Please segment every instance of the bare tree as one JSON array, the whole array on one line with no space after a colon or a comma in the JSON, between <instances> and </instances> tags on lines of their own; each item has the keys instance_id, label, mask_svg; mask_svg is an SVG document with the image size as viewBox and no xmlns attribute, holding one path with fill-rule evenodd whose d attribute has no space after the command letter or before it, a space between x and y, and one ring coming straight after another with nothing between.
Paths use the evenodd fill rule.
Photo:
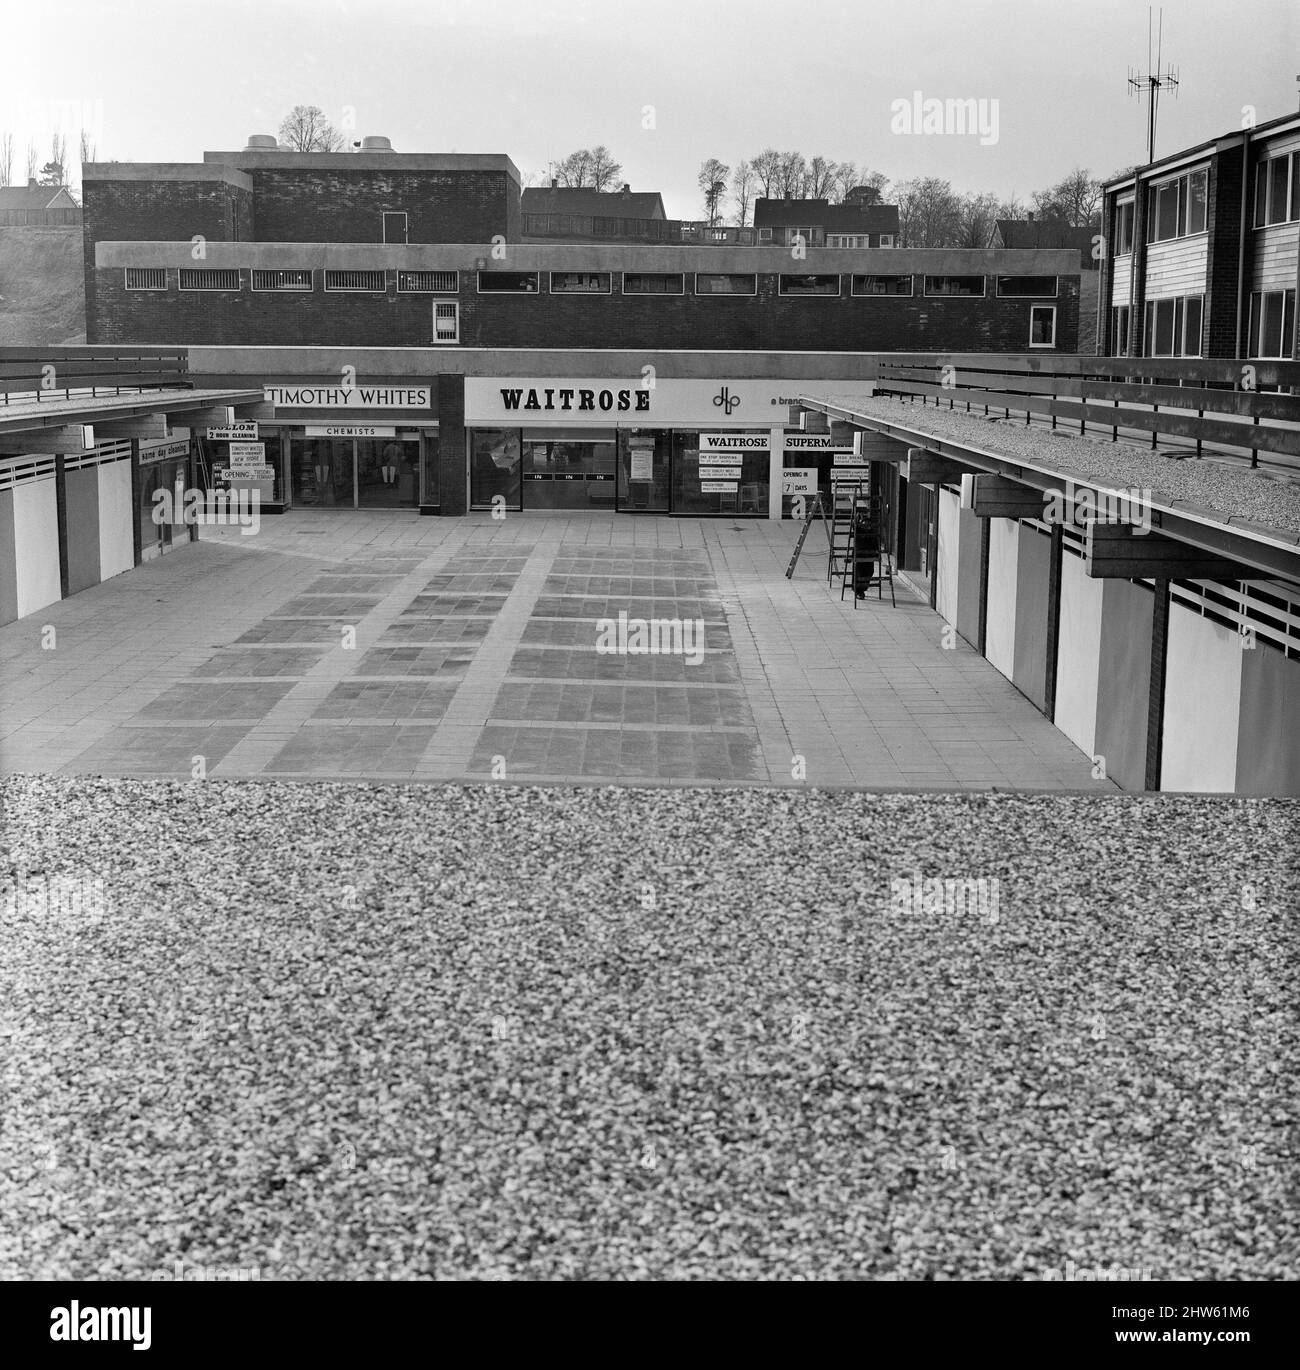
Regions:
<instances>
[{"instance_id":1,"label":"bare tree","mask_svg":"<svg viewBox=\"0 0 1300 1370\"><path fill-rule=\"evenodd\" d=\"M778 164L775 191L780 198L803 198L807 181L807 164L802 154L797 151L780 153Z\"/></svg>"},{"instance_id":2,"label":"bare tree","mask_svg":"<svg viewBox=\"0 0 1300 1370\"><path fill-rule=\"evenodd\" d=\"M746 227L749 216L754 189L755 176L751 164L745 160L741 160L733 171L731 181L731 194L736 207L735 214L735 224L739 227Z\"/></svg>"},{"instance_id":3,"label":"bare tree","mask_svg":"<svg viewBox=\"0 0 1300 1370\"><path fill-rule=\"evenodd\" d=\"M999 202L996 218L1008 220L1023 220L1026 216L1026 205L1013 190L1012 194Z\"/></svg>"},{"instance_id":4,"label":"bare tree","mask_svg":"<svg viewBox=\"0 0 1300 1370\"><path fill-rule=\"evenodd\" d=\"M703 197L706 213L707 223L710 228L717 226L721 218L721 204L726 195L728 178L731 168L715 158L710 158L701 164L697 179L697 183Z\"/></svg>"},{"instance_id":5,"label":"bare tree","mask_svg":"<svg viewBox=\"0 0 1300 1370\"><path fill-rule=\"evenodd\" d=\"M959 196L957 200L954 246L968 248L986 248L998 215L999 203L995 195L985 192L977 192Z\"/></svg>"},{"instance_id":6,"label":"bare tree","mask_svg":"<svg viewBox=\"0 0 1300 1370\"><path fill-rule=\"evenodd\" d=\"M51 152L50 159L42 170L42 180L48 175L54 178L46 184L65 185L66 178L67 135L60 129L56 129L51 138Z\"/></svg>"},{"instance_id":7,"label":"bare tree","mask_svg":"<svg viewBox=\"0 0 1300 1370\"><path fill-rule=\"evenodd\" d=\"M592 187L591 162L591 152L587 149L579 149L553 164L553 178L562 186L568 188L588 188Z\"/></svg>"},{"instance_id":8,"label":"bare tree","mask_svg":"<svg viewBox=\"0 0 1300 1370\"><path fill-rule=\"evenodd\" d=\"M26 152L26 161L25 176L26 180L29 184L36 176L39 155L34 141L29 140Z\"/></svg>"},{"instance_id":9,"label":"bare tree","mask_svg":"<svg viewBox=\"0 0 1300 1370\"><path fill-rule=\"evenodd\" d=\"M598 191L604 191L611 187L622 174L622 165L615 160L606 146L599 145L591 149L591 170L593 187Z\"/></svg>"},{"instance_id":10,"label":"bare tree","mask_svg":"<svg viewBox=\"0 0 1300 1370\"><path fill-rule=\"evenodd\" d=\"M0 137L0 186L7 186L11 184L14 146L14 139L12 131L5 131Z\"/></svg>"},{"instance_id":11,"label":"bare tree","mask_svg":"<svg viewBox=\"0 0 1300 1370\"><path fill-rule=\"evenodd\" d=\"M342 149L344 140L341 134L330 125L319 107L296 105L280 124L279 140L298 152L334 152Z\"/></svg>"},{"instance_id":12,"label":"bare tree","mask_svg":"<svg viewBox=\"0 0 1300 1370\"><path fill-rule=\"evenodd\" d=\"M831 193L836 201L842 203L848 191L858 184L857 178L858 170L854 161L835 163L834 174L831 187Z\"/></svg>"},{"instance_id":13,"label":"bare tree","mask_svg":"<svg viewBox=\"0 0 1300 1370\"><path fill-rule=\"evenodd\" d=\"M819 155L814 157L808 162L805 189L805 193L812 198L831 198L835 187L839 168L835 162Z\"/></svg>"},{"instance_id":14,"label":"bare tree","mask_svg":"<svg viewBox=\"0 0 1300 1370\"><path fill-rule=\"evenodd\" d=\"M761 192L760 198L772 198L778 182L778 173L782 155L769 147L749 161L750 166L758 188Z\"/></svg>"},{"instance_id":15,"label":"bare tree","mask_svg":"<svg viewBox=\"0 0 1300 1370\"><path fill-rule=\"evenodd\" d=\"M84 127L80 130L79 139L79 160L82 164L96 161L97 146L91 139L89 131Z\"/></svg>"},{"instance_id":16,"label":"bare tree","mask_svg":"<svg viewBox=\"0 0 1300 1370\"><path fill-rule=\"evenodd\" d=\"M1075 228L1099 223L1098 214L1101 197L1101 183L1090 176L1088 169L1076 167L1053 188L1052 195L1066 222Z\"/></svg>"},{"instance_id":17,"label":"bare tree","mask_svg":"<svg viewBox=\"0 0 1300 1370\"><path fill-rule=\"evenodd\" d=\"M928 177L901 183L896 187L894 197L899 208L900 228L900 246L914 248L953 246L957 235L959 211L958 201L949 181Z\"/></svg>"}]
</instances>

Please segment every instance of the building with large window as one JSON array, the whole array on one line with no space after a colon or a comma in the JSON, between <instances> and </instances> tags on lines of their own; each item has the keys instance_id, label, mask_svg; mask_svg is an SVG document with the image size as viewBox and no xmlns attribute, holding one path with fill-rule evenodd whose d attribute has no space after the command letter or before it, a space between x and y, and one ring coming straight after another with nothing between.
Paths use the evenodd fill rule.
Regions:
<instances>
[{"instance_id":1,"label":"building with large window","mask_svg":"<svg viewBox=\"0 0 1300 1370\"><path fill-rule=\"evenodd\" d=\"M1285 359L1297 356L1296 293L1300 278L1300 115L1293 114L1212 140L1160 160L1104 187L1104 237L1109 249L1103 268L1099 353L1123 356Z\"/></svg>"}]
</instances>

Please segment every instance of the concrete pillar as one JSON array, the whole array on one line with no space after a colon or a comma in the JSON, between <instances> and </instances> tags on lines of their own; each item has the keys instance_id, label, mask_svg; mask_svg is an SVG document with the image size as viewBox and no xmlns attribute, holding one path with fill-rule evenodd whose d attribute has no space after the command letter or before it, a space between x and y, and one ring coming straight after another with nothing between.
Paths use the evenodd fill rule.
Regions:
<instances>
[{"instance_id":1,"label":"concrete pillar","mask_svg":"<svg viewBox=\"0 0 1300 1370\"><path fill-rule=\"evenodd\" d=\"M783 498L782 494L785 447L785 436L783 427L775 427L770 430L769 453L769 519L780 520L782 516Z\"/></svg>"}]
</instances>

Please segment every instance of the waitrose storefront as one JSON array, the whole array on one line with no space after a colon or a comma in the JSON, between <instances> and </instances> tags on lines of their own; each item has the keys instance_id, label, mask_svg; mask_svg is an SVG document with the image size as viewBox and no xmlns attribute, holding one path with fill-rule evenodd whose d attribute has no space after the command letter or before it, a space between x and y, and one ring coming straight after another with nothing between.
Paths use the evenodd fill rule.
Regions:
<instances>
[{"instance_id":1,"label":"waitrose storefront","mask_svg":"<svg viewBox=\"0 0 1300 1370\"><path fill-rule=\"evenodd\" d=\"M384 381L265 380L262 416L232 430L197 430L200 476L217 487L255 480L265 512L307 508L403 511L430 514L488 510L598 512L773 518L789 514L793 498L828 488L833 468L860 465L850 447L788 426L789 409L808 382L784 378L657 378L648 370L634 381L607 377L423 376ZM872 395L870 381L836 380L833 390L848 403Z\"/></svg>"},{"instance_id":2,"label":"waitrose storefront","mask_svg":"<svg viewBox=\"0 0 1300 1370\"><path fill-rule=\"evenodd\" d=\"M466 377L464 403L470 508L481 510L606 510L699 516L783 517L792 496L826 485L832 463L854 461L850 447L833 448L830 437L786 430L789 406L797 397L797 383L775 380L642 379L624 384L609 379ZM852 399L869 397L873 387L867 382L837 382L836 391Z\"/></svg>"}]
</instances>

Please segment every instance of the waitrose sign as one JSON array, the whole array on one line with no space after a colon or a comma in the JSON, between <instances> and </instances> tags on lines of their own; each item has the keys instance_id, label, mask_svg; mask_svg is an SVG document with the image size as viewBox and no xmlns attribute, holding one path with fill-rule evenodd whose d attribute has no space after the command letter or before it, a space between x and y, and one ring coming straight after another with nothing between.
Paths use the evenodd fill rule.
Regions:
<instances>
[{"instance_id":1,"label":"waitrose sign","mask_svg":"<svg viewBox=\"0 0 1300 1370\"><path fill-rule=\"evenodd\" d=\"M609 378L539 378L467 377L465 383L465 415L467 424L493 426L562 424L608 427L616 424L641 427L668 425L748 429L783 427L793 392L826 390L841 398L868 398L874 391L870 382L826 382L752 379L732 380L656 378L652 386L640 376L623 381Z\"/></svg>"}]
</instances>

